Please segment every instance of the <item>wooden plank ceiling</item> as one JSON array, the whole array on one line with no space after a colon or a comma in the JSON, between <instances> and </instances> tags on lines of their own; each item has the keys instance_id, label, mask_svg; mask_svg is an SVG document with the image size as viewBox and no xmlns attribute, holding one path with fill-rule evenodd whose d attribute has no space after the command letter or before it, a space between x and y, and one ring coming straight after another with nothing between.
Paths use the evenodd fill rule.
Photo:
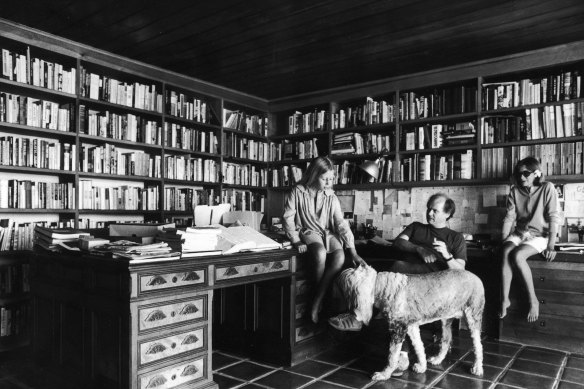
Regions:
<instances>
[{"instance_id":1,"label":"wooden plank ceiling","mask_svg":"<svg viewBox=\"0 0 584 389\"><path fill-rule=\"evenodd\" d=\"M185 0L20 0L1 2L0 17L98 48L270 100L313 91L359 83L420 71L581 40L584 36L584 0L578 0L344 0L223 0L207 1Z\"/></svg>"}]
</instances>

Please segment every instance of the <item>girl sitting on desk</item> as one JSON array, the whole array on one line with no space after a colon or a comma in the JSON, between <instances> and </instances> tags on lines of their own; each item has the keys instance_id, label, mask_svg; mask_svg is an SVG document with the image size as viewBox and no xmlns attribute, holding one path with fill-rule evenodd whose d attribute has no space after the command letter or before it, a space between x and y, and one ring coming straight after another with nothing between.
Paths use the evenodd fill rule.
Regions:
<instances>
[{"instance_id":1,"label":"girl sitting on desk","mask_svg":"<svg viewBox=\"0 0 584 389\"><path fill-rule=\"evenodd\" d=\"M317 289L311 308L311 318L314 323L318 322L324 296L333 279L339 272L343 266L345 259L344 249L346 249L350 260L357 264L365 264L364 260L356 253L354 242L354 237L346 220L344 220L339 201L332 189L334 174L334 165L328 157L318 157L312 161L300 181L287 195L285 200L283 220L283 228L287 236L300 253L308 252L313 261L317 285Z\"/></svg>"},{"instance_id":2,"label":"girl sitting on desk","mask_svg":"<svg viewBox=\"0 0 584 389\"><path fill-rule=\"evenodd\" d=\"M538 160L533 157L528 157L518 161L514 169L513 176L515 183L511 188L507 200L507 212L504 220L502 234L503 241L502 254L502 296L500 318L504 318L510 305L509 294L514 269L518 271L529 295L529 309L527 317L528 322L536 321L539 314L539 303L535 293L531 271L526 259L540 252L547 261L552 261L555 257L556 253L554 249L556 240L557 227L559 222L558 199L557 191L552 183L544 181ZM515 221L515 231L510 230Z\"/></svg>"}]
</instances>

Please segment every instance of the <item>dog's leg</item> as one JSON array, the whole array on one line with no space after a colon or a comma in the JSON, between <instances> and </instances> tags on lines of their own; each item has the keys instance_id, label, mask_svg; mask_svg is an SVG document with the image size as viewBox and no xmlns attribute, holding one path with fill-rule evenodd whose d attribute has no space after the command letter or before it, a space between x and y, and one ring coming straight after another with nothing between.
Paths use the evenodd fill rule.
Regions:
<instances>
[{"instance_id":1,"label":"dog's leg","mask_svg":"<svg viewBox=\"0 0 584 389\"><path fill-rule=\"evenodd\" d=\"M442 332L438 354L428 359L428 362L433 365L439 365L444 359L446 355L450 349L452 338L452 326L453 318L450 318L441 320L442 326Z\"/></svg>"},{"instance_id":2,"label":"dog's leg","mask_svg":"<svg viewBox=\"0 0 584 389\"><path fill-rule=\"evenodd\" d=\"M397 325L390 323L389 327L390 335L390 340L388 360L388 364L382 371L376 372L372 375L372 380L376 381L380 381L389 379L394 371L399 365L399 357L403 342L405 338L406 332L406 327L403 325Z\"/></svg>"},{"instance_id":3,"label":"dog's leg","mask_svg":"<svg viewBox=\"0 0 584 389\"><path fill-rule=\"evenodd\" d=\"M482 314L482 310L476 311L468 307L464 311L467 322L472 340L473 344L473 349L475 357L473 365L471 369L471 374L479 376L483 376L483 349L481 341L481 332Z\"/></svg>"},{"instance_id":4,"label":"dog's leg","mask_svg":"<svg viewBox=\"0 0 584 389\"><path fill-rule=\"evenodd\" d=\"M426 356L423 343L420 336L419 325L413 324L408 327L408 335L410 339L416 354L417 362L413 365L412 369L417 373L423 373L427 370Z\"/></svg>"}]
</instances>

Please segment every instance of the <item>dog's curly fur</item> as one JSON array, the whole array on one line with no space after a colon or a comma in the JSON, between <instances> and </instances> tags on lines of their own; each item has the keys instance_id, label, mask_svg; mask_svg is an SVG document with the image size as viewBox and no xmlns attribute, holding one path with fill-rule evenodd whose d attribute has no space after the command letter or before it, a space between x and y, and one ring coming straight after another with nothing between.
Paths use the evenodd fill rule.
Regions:
<instances>
[{"instance_id":1,"label":"dog's curly fur","mask_svg":"<svg viewBox=\"0 0 584 389\"><path fill-rule=\"evenodd\" d=\"M442 321L442 335L438 354L428 359L429 364L436 365L443 361L450 347L452 336L451 326L453 319L465 316L472 339L475 359L470 373L479 376L483 375L483 354L480 333L485 300L483 283L476 275L464 270L449 270L425 274L405 274L386 272L377 273L371 266L360 266L356 269L347 269L340 274L338 280L339 285L356 317L367 325L371 319L374 307L379 308L389 324L390 338L388 364L383 370L373 374L373 380L388 380L398 364L401 347L407 333L410 338L418 360L413 367L414 372L422 373L426 371L427 366L425 353L419 330L420 325L438 320Z\"/></svg>"}]
</instances>

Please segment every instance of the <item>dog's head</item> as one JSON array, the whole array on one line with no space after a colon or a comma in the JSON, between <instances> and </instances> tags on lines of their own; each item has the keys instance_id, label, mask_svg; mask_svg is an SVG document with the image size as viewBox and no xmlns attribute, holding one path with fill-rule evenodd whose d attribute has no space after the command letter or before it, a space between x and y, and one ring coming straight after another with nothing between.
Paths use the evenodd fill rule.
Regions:
<instances>
[{"instance_id":1,"label":"dog's head","mask_svg":"<svg viewBox=\"0 0 584 389\"><path fill-rule=\"evenodd\" d=\"M377 271L368 265L361 265L361 266L344 270L337 278L337 282L345 297L350 309L354 311L357 316L364 324L368 324L372 316L373 310L375 289L377 276Z\"/></svg>"}]
</instances>

